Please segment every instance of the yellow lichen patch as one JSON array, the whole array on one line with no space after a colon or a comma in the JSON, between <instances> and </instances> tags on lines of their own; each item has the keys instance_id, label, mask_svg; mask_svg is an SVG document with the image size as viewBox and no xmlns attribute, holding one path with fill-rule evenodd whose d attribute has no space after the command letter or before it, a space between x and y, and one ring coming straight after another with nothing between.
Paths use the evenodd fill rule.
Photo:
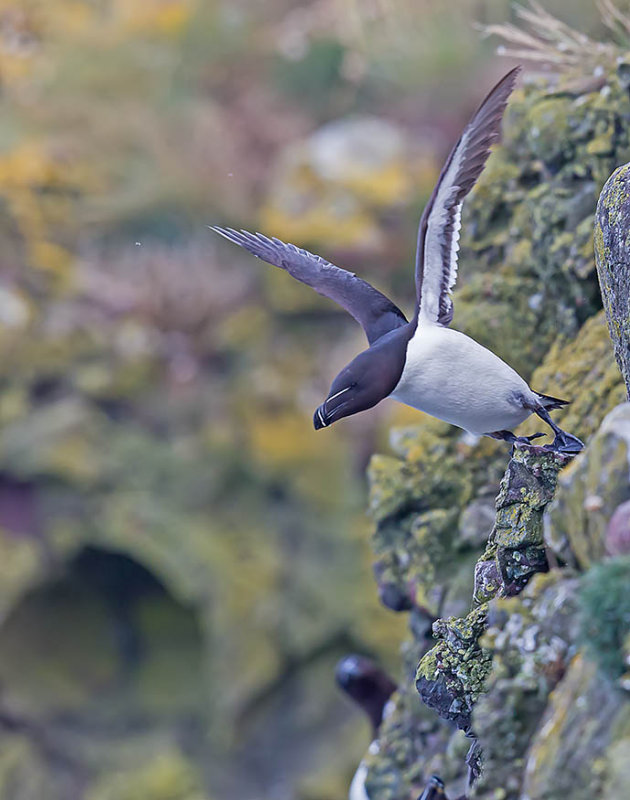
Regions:
<instances>
[{"instance_id":1,"label":"yellow lichen patch","mask_svg":"<svg viewBox=\"0 0 630 800\"><path fill-rule=\"evenodd\" d=\"M573 341L568 341L560 337L552 347L544 362L533 374L530 384L534 390L570 401L570 405L551 413L559 425L585 440L594 433L606 414L625 399L625 387L614 358L603 311L587 321ZM517 431L525 435L544 430L545 426L539 419L532 416Z\"/></svg>"},{"instance_id":2,"label":"yellow lichen patch","mask_svg":"<svg viewBox=\"0 0 630 800\"><path fill-rule=\"evenodd\" d=\"M628 442L616 432L616 420L623 420L627 417L629 405L620 406L608 415L599 431L590 440L584 452L574 460L571 466L560 474L555 499L549 508L545 524L545 537L548 543L560 552L564 560L586 568L604 557L606 531L610 517L619 504L628 499L629 492L627 479L628 459Z\"/></svg>"},{"instance_id":3,"label":"yellow lichen patch","mask_svg":"<svg viewBox=\"0 0 630 800\"><path fill-rule=\"evenodd\" d=\"M540 727L533 740L525 768L523 788L523 795L532 798L547 797L549 788L558 786L558 791L573 784L566 778L566 769L570 764L577 774L579 784L592 796L601 796L602 787L607 775L605 752L611 728L618 713L624 709L609 685L602 682L594 665L579 655L573 660L565 677L551 694L548 707ZM572 746L570 742L576 731L580 732L578 744ZM581 753L588 754L588 758L574 759L578 748Z\"/></svg>"}]
</instances>

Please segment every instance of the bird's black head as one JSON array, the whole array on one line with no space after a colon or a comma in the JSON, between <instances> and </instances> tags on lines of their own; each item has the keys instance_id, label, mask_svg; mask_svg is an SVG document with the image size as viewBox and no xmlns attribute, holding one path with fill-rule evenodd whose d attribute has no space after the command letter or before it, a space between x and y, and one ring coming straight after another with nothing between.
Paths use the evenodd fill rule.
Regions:
<instances>
[{"instance_id":1,"label":"bird's black head","mask_svg":"<svg viewBox=\"0 0 630 800\"><path fill-rule=\"evenodd\" d=\"M437 776L433 774L427 784L424 791L418 800L447 800L444 791L445 786L443 781Z\"/></svg>"},{"instance_id":2,"label":"bird's black head","mask_svg":"<svg viewBox=\"0 0 630 800\"><path fill-rule=\"evenodd\" d=\"M361 353L346 366L333 381L327 398L315 411L313 421L316 430L326 427L343 418L371 408L391 393L398 383L404 366L409 333L408 326L403 326L392 331L379 339L366 350Z\"/></svg>"},{"instance_id":3,"label":"bird's black head","mask_svg":"<svg viewBox=\"0 0 630 800\"><path fill-rule=\"evenodd\" d=\"M382 720L383 710L390 696L396 690L396 685L386 673L372 659L358 655L348 655L339 662L336 668L336 681L339 687L361 707L371 720L374 730L377 730Z\"/></svg>"}]
</instances>

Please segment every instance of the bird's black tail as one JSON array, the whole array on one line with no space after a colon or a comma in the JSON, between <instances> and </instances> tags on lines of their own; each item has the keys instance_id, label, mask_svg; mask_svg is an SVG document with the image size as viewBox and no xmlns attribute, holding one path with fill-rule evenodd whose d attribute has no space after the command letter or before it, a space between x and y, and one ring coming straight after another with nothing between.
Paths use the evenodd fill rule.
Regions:
<instances>
[{"instance_id":1,"label":"bird's black tail","mask_svg":"<svg viewBox=\"0 0 630 800\"><path fill-rule=\"evenodd\" d=\"M552 410L561 408L571 402L537 392L535 393L542 399L544 408L548 410Z\"/></svg>"}]
</instances>

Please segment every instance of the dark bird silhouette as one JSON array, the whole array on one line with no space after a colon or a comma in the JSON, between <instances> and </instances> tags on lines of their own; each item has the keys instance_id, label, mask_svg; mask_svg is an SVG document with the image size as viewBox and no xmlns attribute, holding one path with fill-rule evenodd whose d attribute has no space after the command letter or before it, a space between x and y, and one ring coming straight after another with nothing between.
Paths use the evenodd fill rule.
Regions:
<instances>
[{"instance_id":1,"label":"dark bird silhouette","mask_svg":"<svg viewBox=\"0 0 630 800\"><path fill-rule=\"evenodd\" d=\"M397 687L394 682L375 661L364 656L356 655L348 655L338 663L335 674L337 685L367 714L372 726L373 740L369 749L371 753L378 752L378 732L387 710L388 701ZM349 800L369 800L365 787L367 767L362 760L355 774L349 790Z\"/></svg>"},{"instance_id":2,"label":"dark bird silhouette","mask_svg":"<svg viewBox=\"0 0 630 800\"><path fill-rule=\"evenodd\" d=\"M443 781L437 776L432 775L422 794L417 800L448 800L448 799L445 793Z\"/></svg>"},{"instance_id":3,"label":"dark bird silhouette","mask_svg":"<svg viewBox=\"0 0 630 800\"><path fill-rule=\"evenodd\" d=\"M335 675L337 685L363 710L370 720L375 737L382 721L384 708L396 688L396 684L372 659L358 655L347 655L337 665Z\"/></svg>"}]
</instances>

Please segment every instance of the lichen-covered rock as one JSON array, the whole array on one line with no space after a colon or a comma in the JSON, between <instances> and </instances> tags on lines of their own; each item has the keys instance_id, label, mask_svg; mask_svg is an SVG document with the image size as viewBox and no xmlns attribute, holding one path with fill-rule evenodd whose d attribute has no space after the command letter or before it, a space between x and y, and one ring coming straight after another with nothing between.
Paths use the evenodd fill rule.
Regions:
<instances>
[{"instance_id":1,"label":"lichen-covered rock","mask_svg":"<svg viewBox=\"0 0 630 800\"><path fill-rule=\"evenodd\" d=\"M518 597L490 602L488 630L479 644L493 656L485 693L478 699L471 721L483 751L483 772L473 792L474 798L513 800L523 797L556 800L571 791L573 796L589 800L600 791L607 772L596 765L605 763L605 751L618 735L609 735L614 721L630 713L630 703L619 693L624 681L628 635L627 585L630 578L626 556L593 566L580 580L567 568L536 577ZM619 486L628 487L629 471L624 433L630 407L627 403L608 415L594 439L574 462L560 474L556 498L546 519L548 540L565 543L561 556L572 555L582 568L604 557L605 519L614 506L605 491L615 495ZM570 499L564 494L563 482L579 480L580 475L591 475L603 491L597 502L592 498L589 508L600 513L603 524L592 525L590 533L585 533L584 493ZM603 668L597 673L580 658L579 683L572 682L573 668L564 680L565 671L579 649ZM580 520L583 528L566 530L572 519ZM587 697L581 709L572 709L583 692Z\"/></svg>"},{"instance_id":2,"label":"lichen-covered rock","mask_svg":"<svg viewBox=\"0 0 630 800\"><path fill-rule=\"evenodd\" d=\"M373 456L368 473L370 484L370 512L377 525L372 544L377 559L374 568L382 600L393 610L408 610L413 605L425 608L432 617L438 616L445 592L445 588L460 562L467 562L466 549L471 546L463 541L457 546L459 509L473 496L475 489L487 476L487 456L481 455L468 472L462 468L472 448L461 443L455 431L448 431L444 423L429 420L418 428L399 431L393 435L392 444L400 457ZM455 547L461 551L454 569L453 554Z\"/></svg>"},{"instance_id":3,"label":"lichen-covered rock","mask_svg":"<svg viewBox=\"0 0 630 800\"><path fill-rule=\"evenodd\" d=\"M556 496L549 508L545 520L545 537L548 544L564 561L585 568L602 558L606 551L606 532L609 520L616 508L623 502L630 499L630 404L626 403L618 407L607 415L596 435L589 442L586 449L560 477Z\"/></svg>"},{"instance_id":4,"label":"lichen-covered rock","mask_svg":"<svg viewBox=\"0 0 630 800\"><path fill-rule=\"evenodd\" d=\"M622 555L630 553L630 501L626 501L618 506L611 517L606 531L605 542L606 552L611 555Z\"/></svg>"},{"instance_id":5,"label":"lichen-covered rock","mask_svg":"<svg viewBox=\"0 0 630 800\"><path fill-rule=\"evenodd\" d=\"M490 663L490 656L478 643L485 628L488 600L499 595L508 596L518 594L534 574L548 569L543 543L542 516L554 493L558 472L572 457L534 446L517 444L502 480L496 502L496 517L486 550L475 566L474 609L466 617L437 620L433 626L434 635L441 640L423 658L418 666L416 685L422 700L440 715L466 731L470 728L472 708L483 690Z\"/></svg>"},{"instance_id":6,"label":"lichen-covered rock","mask_svg":"<svg viewBox=\"0 0 630 800\"><path fill-rule=\"evenodd\" d=\"M454 798L464 793L467 779L465 760L471 741L460 731L454 731L452 724L440 719L430 708L420 702L415 685L416 666L419 658L429 644L429 639L417 639L413 642L406 642L403 647L403 678L397 692L393 697L393 707L379 729L378 748L373 748L365 755L365 763L368 768L366 787L371 800L407 800L420 794L431 775L437 773L447 782Z\"/></svg>"},{"instance_id":7,"label":"lichen-covered rock","mask_svg":"<svg viewBox=\"0 0 630 800\"><path fill-rule=\"evenodd\" d=\"M475 702L482 692L489 667L490 657L479 645L478 641L485 628L487 611L487 606L481 605L464 618L451 618L437 621L433 627L434 635L441 639L420 661L416 676L416 687L424 703L437 712L440 717L455 723L461 730L469 730L471 714Z\"/></svg>"},{"instance_id":8,"label":"lichen-covered rock","mask_svg":"<svg viewBox=\"0 0 630 800\"><path fill-rule=\"evenodd\" d=\"M625 556L596 564L582 577L580 593L581 619L581 642L590 659L599 665L604 673L613 681L618 681L626 667L626 649L630 633L630 556Z\"/></svg>"},{"instance_id":9,"label":"lichen-covered rock","mask_svg":"<svg viewBox=\"0 0 630 800\"><path fill-rule=\"evenodd\" d=\"M435 622L435 630L442 638L421 659L416 677L422 694L444 716L479 736L483 773L472 795L485 800L521 800L525 798L585 797L577 781L564 785L544 753L550 726L565 729L561 714L549 710L549 698L580 650L580 582L570 566L541 575L547 568L546 547L551 541L562 563L586 567L604 557L604 535L610 514L629 496L619 489L628 482L625 433L612 431L622 417L604 417L623 401L626 391L614 358L600 303L593 252L593 221L599 191L615 166L628 160L630 105L625 67L621 62L581 81L578 69L559 77L552 90L543 80L527 85L510 104L502 141L464 210L459 287L455 294L455 327L465 330L517 368L536 390L572 401L553 415L562 427L592 443L572 465L539 447L516 448L498 498L495 521L490 520L488 496L494 496L508 457L504 448L484 439L477 444L445 427L424 422L392 439L397 456L379 476L378 460L372 478L378 557L398 593L413 607L412 620L422 618L415 601L422 600L430 617L438 610L435 600L447 594L451 577L439 566L461 552L476 553L472 614ZM589 713L596 718L585 737L584 761L589 747L601 753L608 773L599 785L589 780L591 764L575 771L588 787L610 793L623 779L622 757L628 733L617 732L604 742L591 732L604 729L608 706L603 700L601 711L589 700ZM444 771L449 796L462 794L462 761L469 744L460 733L441 742L442 750L420 759L418 770ZM445 540L433 541L429 566L412 547L412 520L436 510L453 512L453 502L458 512ZM534 747L549 781L549 793L525 771L530 748ZM621 641L620 628L616 634L617 675L629 666L630 636ZM571 781L570 754L555 742L551 745ZM388 795L388 800L406 800L413 792L404 782ZM544 428L534 416L518 432L533 433ZM613 690L624 706L625 675ZM412 623L413 636L426 636L426 628ZM590 724L576 712L575 730ZM558 477L557 500L546 514ZM424 573L429 577L420 593L415 588ZM492 531L484 553L479 552L491 526ZM448 754L458 753L459 772ZM445 495L436 483L444 478ZM370 769L379 769L377 755Z\"/></svg>"},{"instance_id":10,"label":"lichen-covered rock","mask_svg":"<svg viewBox=\"0 0 630 800\"><path fill-rule=\"evenodd\" d=\"M473 793L474 798L512 800L521 798L522 772L531 737L537 728L546 707L548 694L561 678L575 651L578 626L577 611L578 581L557 571L536 576L518 597L496 600L490 604L488 629L481 642L493 661L485 692L479 699L473 713L472 723L483 753L483 771Z\"/></svg>"},{"instance_id":11,"label":"lichen-covered rock","mask_svg":"<svg viewBox=\"0 0 630 800\"><path fill-rule=\"evenodd\" d=\"M543 540L542 533L542 512L554 495L559 470L572 459L554 451L547 451L543 448L517 445L501 483L496 502L497 515L491 541L499 547L515 549L530 545L541 545Z\"/></svg>"},{"instance_id":12,"label":"lichen-covered rock","mask_svg":"<svg viewBox=\"0 0 630 800\"><path fill-rule=\"evenodd\" d=\"M494 556L500 581L500 593L506 596L518 594L535 572L547 571L547 557L544 549L542 523L544 510L553 497L559 470L568 464L572 457L559 453L546 450L542 447L521 446L517 445L502 481L496 503L497 512L495 526L489 539L489 548L496 551ZM489 558L486 552L483 561Z\"/></svg>"},{"instance_id":13,"label":"lichen-covered rock","mask_svg":"<svg viewBox=\"0 0 630 800\"><path fill-rule=\"evenodd\" d=\"M595 250L597 267L603 300L616 358L623 375L630 399L630 253L628 237L630 226L630 163L616 169L608 180L601 193L597 208L595 235Z\"/></svg>"},{"instance_id":14,"label":"lichen-covered rock","mask_svg":"<svg viewBox=\"0 0 630 800\"><path fill-rule=\"evenodd\" d=\"M557 338L540 366L535 370L531 380L532 387L541 392L570 400L570 404L552 413L560 427L586 440L594 434L605 415L625 400L625 387L614 358L602 311L585 322L575 337L568 338L563 335ZM519 429L519 433L528 434L544 430L545 427L537 417L530 417Z\"/></svg>"},{"instance_id":15,"label":"lichen-covered rock","mask_svg":"<svg viewBox=\"0 0 630 800\"><path fill-rule=\"evenodd\" d=\"M625 161L630 143L626 121L630 115L630 103L621 73L613 70L596 86L584 86L582 93L563 92L563 82L569 83L575 75L562 76L554 92L542 83L531 82L514 98L507 113L502 147L496 151L469 202L464 207L461 275L479 286L474 296L487 303L483 289L487 286L491 303L513 291L512 304L505 314L484 313L473 324L476 337L488 346L505 348L500 354L528 376L544 357L559 331L573 337L585 319L598 309L599 301L592 245L593 220L599 191L614 168ZM491 320L484 333L481 320ZM518 319L521 330L510 329ZM499 289L506 278L512 282ZM488 276L485 280L479 276L484 271ZM455 298L456 320L458 304Z\"/></svg>"},{"instance_id":16,"label":"lichen-covered rock","mask_svg":"<svg viewBox=\"0 0 630 800\"><path fill-rule=\"evenodd\" d=\"M608 776L607 751L615 739L616 728L619 724L627 726L630 719L630 706L620 698L618 689L599 673L594 665L579 655L574 658L564 678L550 695L549 702L532 742L525 764L522 796L536 800L562 800L568 797L577 800L590 800L594 797L600 797ZM614 744L610 755L617 760L621 754Z\"/></svg>"},{"instance_id":17,"label":"lichen-covered rock","mask_svg":"<svg viewBox=\"0 0 630 800\"><path fill-rule=\"evenodd\" d=\"M630 738L627 727L622 734L606 748L606 762L604 784L601 796L602 800L616 800L624 795L630 782Z\"/></svg>"}]
</instances>

